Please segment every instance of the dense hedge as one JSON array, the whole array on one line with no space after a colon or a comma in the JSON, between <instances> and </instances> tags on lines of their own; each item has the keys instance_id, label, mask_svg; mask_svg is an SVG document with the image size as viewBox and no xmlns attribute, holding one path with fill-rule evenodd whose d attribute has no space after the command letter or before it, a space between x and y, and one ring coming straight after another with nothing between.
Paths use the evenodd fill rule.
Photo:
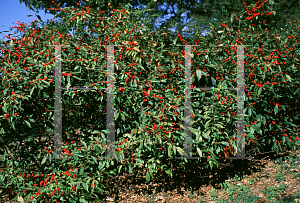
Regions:
<instances>
[{"instance_id":1,"label":"dense hedge","mask_svg":"<svg viewBox=\"0 0 300 203\"><path fill-rule=\"evenodd\" d=\"M112 18L105 18L103 13L83 6L82 9L66 8L59 14L61 22L49 21L40 25L35 21L29 26L21 24L17 27L23 37L19 39L12 39L6 48L2 50L1 67L3 74L0 91L5 96L0 99L1 141L5 147L0 149L2 156L1 161L5 168L0 170L1 185L14 185L18 191L23 191L22 196L33 200L74 201L101 200L104 189L104 181L114 176L122 170L131 173L133 169L146 170L145 178L148 182L160 170L172 176L170 164L176 157L183 156L185 139L184 128L185 70L185 47L175 46L185 44L185 40L179 35L172 37L164 31L150 32L146 27L140 26L141 22L125 8L114 10ZM285 31L272 27L270 13L264 5L254 4L254 9L247 15L248 6L239 14L233 14L232 22L225 22L220 26L216 23L211 25L212 33L207 37L202 37L191 47L193 70L191 79L194 87L236 87L237 59L237 47L229 44L245 44L254 46L245 48L245 125L246 155L251 156L269 150L281 151L294 148L299 140L297 126L292 122L298 119L284 110L291 107L282 98L295 99L295 95L299 92L299 67L297 34L299 30L298 22L291 22L292 29ZM235 113L237 108L235 91L216 89L208 91L193 90L193 125L193 156L202 159L178 159L176 164L183 167L192 162L212 168L219 167L220 161L227 158L230 150L233 154L236 147ZM63 154L70 156L68 160L53 160L53 145L50 141L53 136L54 106L55 93L54 88L55 47L46 45L69 45L62 47L62 87L83 87L98 88L97 91L80 91L66 90L62 92L63 114ZM101 89L107 85L106 54L107 47L98 45L125 44L114 49L115 63L115 112L116 146L115 153L120 159L103 158L110 147L105 136L106 122L106 90ZM22 133L41 126L40 132L34 135ZM26 138L25 144L12 148L9 144L18 140L21 144ZM88 136L74 136L77 129ZM40 138L48 133L48 138L43 144ZM68 33L75 27L73 37ZM258 9L263 15L257 15ZM259 17L255 21L251 16ZM82 105L74 106L78 102Z\"/></svg>"}]
</instances>

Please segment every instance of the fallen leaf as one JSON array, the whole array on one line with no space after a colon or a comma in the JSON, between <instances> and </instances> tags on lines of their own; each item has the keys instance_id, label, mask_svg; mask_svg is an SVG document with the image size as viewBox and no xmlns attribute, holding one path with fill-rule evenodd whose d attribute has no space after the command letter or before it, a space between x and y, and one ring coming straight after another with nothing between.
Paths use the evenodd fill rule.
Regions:
<instances>
[{"instance_id":1,"label":"fallen leaf","mask_svg":"<svg viewBox=\"0 0 300 203\"><path fill-rule=\"evenodd\" d=\"M265 197L266 195L262 193L260 193L259 196L261 198Z\"/></svg>"},{"instance_id":2,"label":"fallen leaf","mask_svg":"<svg viewBox=\"0 0 300 203\"><path fill-rule=\"evenodd\" d=\"M110 197L108 197L107 196L106 201L114 202L114 199Z\"/></svg>"},{"instance_id":3,"label":"fallen leaf","mask_svg":"<svg viewBox=\"0 0 300 203\"><path fill-rule=\"evenodd\" d=\"M17 199L18 201L19 202L24 203L24 199L20 196L19 195Z\"/></svg>"}]
</instances>

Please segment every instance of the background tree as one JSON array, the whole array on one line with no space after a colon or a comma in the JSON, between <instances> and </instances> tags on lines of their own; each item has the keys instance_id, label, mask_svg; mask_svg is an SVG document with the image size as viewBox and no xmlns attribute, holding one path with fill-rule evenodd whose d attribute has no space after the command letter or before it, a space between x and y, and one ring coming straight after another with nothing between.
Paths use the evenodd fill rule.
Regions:
<instances>
[{"instance_id":1,"label":"background tree","mask_svg":"<svg viewBox=\"0 0 300 203\"><path fill-rule=\"evenodd\" d=\"M185 37L189 37L191 42L205 30L209 31L209 23L215 20L219 21L230 20L230 13L236 13L242 10L244 6L243 1L248 5L257 2L253 0L227 0L223 1L213 0L194 0L174 1L176 0L160 1L153 1L155 2L146 13L146 17L150 14L156 14L156 17L151 18L151 24L147 25L146 26L153 30L167 29L175 28L175 32L172 32L173 35L180 34ZM92 8L96 8L107 11L108 18L111 15L109 11L122 5L131 4L132 9L143 8L150 2L153 0L113 0L109 2L102 0L61 0L58 4L62 7L79 7L81 3L88 5ZM270 6L270 10L275 10L279 13L276 14L276 21L279 26L283 26L292 20L297 19L299 15L300 1L294 0L287 1L271 0L267 0L264 2L268 2L273 5ZM54 3L58 0L53 1L51 0L20 0L20 3L24 2L26 6L32 10L37 10L44 9L46 13L56 14L58 11L53 10L46 10L50 7L54 7ZM166 18L165 22L156 25L156 22L158 22L159 18ZM184 14L186 14L186 22L184 22Z\"/></svg>"}]
</instances>

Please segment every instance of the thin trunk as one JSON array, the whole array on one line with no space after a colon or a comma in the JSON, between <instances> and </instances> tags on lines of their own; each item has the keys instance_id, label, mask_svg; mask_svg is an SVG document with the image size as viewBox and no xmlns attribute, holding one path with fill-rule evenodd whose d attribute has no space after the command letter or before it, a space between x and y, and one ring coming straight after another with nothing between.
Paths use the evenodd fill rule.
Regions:
<instances>
[{"instance_id":1,"label":"thin trunk","mask_svg":"<svg viewBox=\"0 0 300 203\"><path fill-rule=\"evenodd\" d=\"M177 29L180 35L182 36L182 26L180 21L181 15L181 10L182 6L180 1L178 4L178 7L176 19L178 24L177 26Z\"/></svg>"}]
</instances>

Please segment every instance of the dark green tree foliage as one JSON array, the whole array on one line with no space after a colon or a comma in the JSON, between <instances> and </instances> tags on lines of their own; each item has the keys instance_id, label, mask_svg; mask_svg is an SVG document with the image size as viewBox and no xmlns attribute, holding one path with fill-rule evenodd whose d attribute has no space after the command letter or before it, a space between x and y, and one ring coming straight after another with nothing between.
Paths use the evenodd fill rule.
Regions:
<instances>
[{"instance_id":1,"label":"dark green tree foliage","mask_svg":"<svg viewBox=\"0 0 300 203\"><path fill-rule=\"evenodd\" d=\"M185 37L190 38L187 40L193 42L205 29L209 31L209 23L213 21L218 21L220 22L225 20L229 21L231 17L231 13L237 13L244 8L243 1L248 5L257 3L253 0L225 0L221 1L217 0L188 0L182 1L168 0L166 1L155 1L145 15L156 14L156 17L151 18L151 24L147 24L146 26L154 30L166 28L165 29L175 28L175 33L171 34L175 35L178 33ZM32 10L37 10L44 9L46 13L56 14L59 11L52 10L46 10L51 7L54 7L54 3L58 3L60 6L67 7L79 7L79 1L92 8L98 8L107 11L107 15L110 16L110 11L115 8L130 3L133 9L140 8L145 8L145 6L153 0L114 0L110 1L102 0L62 0L58 1L46 0L20 0L20 3L24 2L26 6ZM279 26L283 26L292 21L298 18L300 10L300 1L296 0L282 1L267 0L273 6L269 7L270 11L274 10L278 12L275 17L276 25ZM161 23L156 27L155 23L160 19L158 18L166 18L165 22ZM184 13L186 13L186 23L183 19L185 18ZM144 16L139 16L143 18Z\"/></svg>"}]
</instances>

